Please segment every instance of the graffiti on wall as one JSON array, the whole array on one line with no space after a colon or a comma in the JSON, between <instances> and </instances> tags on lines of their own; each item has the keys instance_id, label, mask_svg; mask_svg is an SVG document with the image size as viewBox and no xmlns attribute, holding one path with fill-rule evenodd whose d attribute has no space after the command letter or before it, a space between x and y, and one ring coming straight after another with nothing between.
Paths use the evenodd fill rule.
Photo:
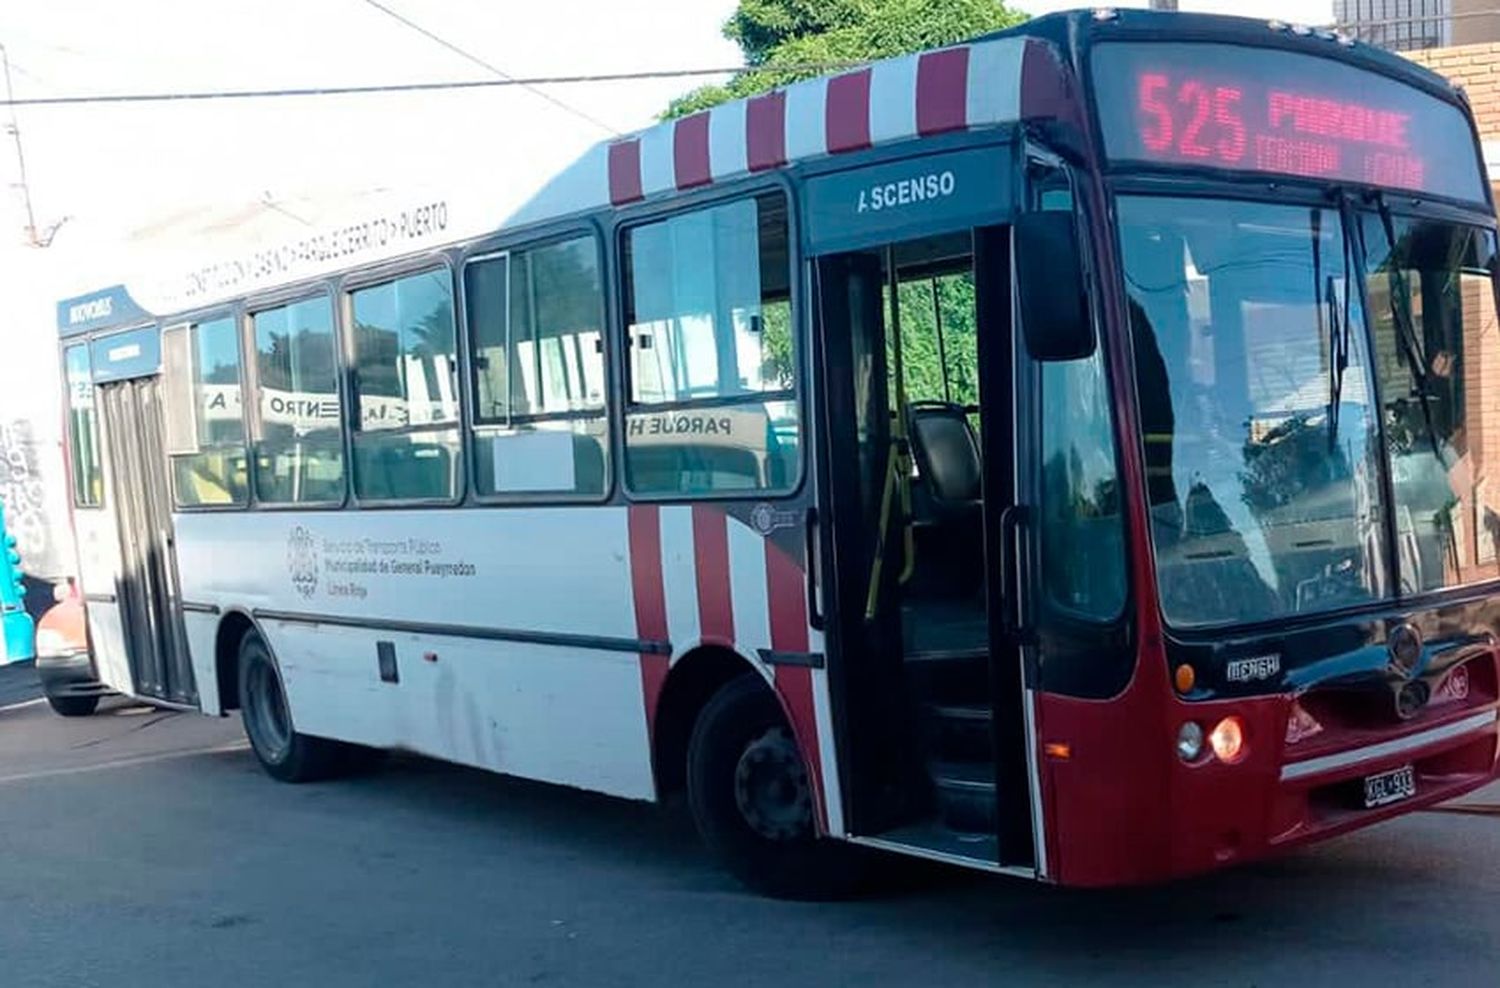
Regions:
<instances>
[{"instance_id":1,"label":"graffiti on wall","mask_svg":"<svg viewBox=\"0 0 1500 988\"><path fill-rule=\"evenodd\" d=\"M64 570L66 557L59 527L67 522L65 518L53 519L42 462L43 455L33 423L23 418L0 422L0 501L4 504L8 527L21 553L23 570L33 576L53 576Z\"/></svg>"}]
</instances>

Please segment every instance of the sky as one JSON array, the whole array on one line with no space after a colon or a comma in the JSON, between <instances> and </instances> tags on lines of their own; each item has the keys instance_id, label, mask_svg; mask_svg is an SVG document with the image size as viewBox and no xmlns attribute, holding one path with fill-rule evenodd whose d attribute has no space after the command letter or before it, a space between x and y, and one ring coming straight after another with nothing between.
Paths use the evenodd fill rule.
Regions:
<instances>
[{"instance_id":1,"label":"sky","mask_svg":"<svg viewBox=\"0 0 1500 988\"><path fill-rule=\"evenodd\" d=\"M375 190L484 190L558 168L599 139L648 125L669 100L700 80L669 79L550 87L544 93L569 105L566 111L534 92L513 88L431 93L160 104L16 108L36 225L57 232L45 250L22 245L25 222L13 147L0 142L0 330L7 338L0 365L0 419L55 402L52 314L55 299L122 279L119 272L173 236L178 250L215 251L215 235L247 217L293 230L316 220L326 203L344 203ZM0 43L8 53L16 98L108 93L284 87L473 79L488 73L364 0L51 0L47 3L0 2ZM508 73L518 77L737 65L740 52L720 32L735 0L381 0L383 4ZM1183 8L1326 21L1330 4L1280 0L1183 0ZM1034 14L1071 5L1050 0L1020 0Z\"/></svg>"}]
</instances>

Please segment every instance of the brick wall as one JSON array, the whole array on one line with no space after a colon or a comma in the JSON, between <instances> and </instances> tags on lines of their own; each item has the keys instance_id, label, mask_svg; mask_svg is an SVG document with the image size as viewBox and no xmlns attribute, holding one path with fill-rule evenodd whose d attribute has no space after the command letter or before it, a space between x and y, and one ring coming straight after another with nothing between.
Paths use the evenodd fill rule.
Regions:
<instances>
[{"instance_id":1,"label":"brick wall","mask_svg":"<svg viewBox=\"0 0 1500 988\"><path fill-rule=\"evenodd\" d=\"M1445 76L1465 90L1471 102L1482 139L1500 139L1500 42L1433 49L1407 53L1407 57Z\"/></svg>"}]
</instances>

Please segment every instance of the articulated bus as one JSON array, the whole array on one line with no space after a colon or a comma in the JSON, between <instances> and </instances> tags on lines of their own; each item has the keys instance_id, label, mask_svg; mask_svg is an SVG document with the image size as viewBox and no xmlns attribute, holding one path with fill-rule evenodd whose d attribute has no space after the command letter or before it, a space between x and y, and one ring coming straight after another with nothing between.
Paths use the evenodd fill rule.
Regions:
<instances>
[{"instance_id":1,"label":"articulated bus","mask_svg":"<svg viewBox=\"0 0 1500 988\"><path fill-rule=\"evenodd\" d=\"M352 224L172 280L100 290L59 304L76 535L93 656L47 679L80 712L108 690L218 716L237 709L264 769L287 782L327 777L387 748L644 801L683 793L710 850L751 887L780 895L827 894L871 847L1076 887L1150 882L1247 861L1455 797L1496 779L1500 518L1500 339L1496 325L1494 204L1465 97L1426 69L1332 33L1244 19L1100 10L1045 17L994 36L797 84L607 142L535 188L503 187L475 233L444 202Z\"/></svg>"}]
</instances>

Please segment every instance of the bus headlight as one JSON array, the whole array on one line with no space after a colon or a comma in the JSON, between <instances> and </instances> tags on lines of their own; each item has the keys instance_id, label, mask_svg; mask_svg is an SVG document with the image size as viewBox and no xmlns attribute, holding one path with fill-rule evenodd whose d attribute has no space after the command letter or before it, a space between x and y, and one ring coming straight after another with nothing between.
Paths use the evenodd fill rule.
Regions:
<instances>
[{"instance_id":1,"label":"bus headlight","mask_svg":"<svg viewBox=\"0 0 1500 988\"><path fill-rule=\"evenodd\" d=\"M1187 762L1196 761L1202 753L1204 737L1202 728L1197 722L1189 721L1182 724L1178 733L1176 745L1177 752L1182 759Z\"/></svg>"},{"instance_id":2,"label":"bus headlight","mask_svg":"<svg viewBox=\"0 0 1500 988\"><path fill-rule=\"evenodd\" d=\"M1216 757L1222 762L1229 764L1239 761L1245 753L1244 726L1239 716L1232 715L1220 721L1209 735L1210 745Z\"/></svg>"}]
</instances>

